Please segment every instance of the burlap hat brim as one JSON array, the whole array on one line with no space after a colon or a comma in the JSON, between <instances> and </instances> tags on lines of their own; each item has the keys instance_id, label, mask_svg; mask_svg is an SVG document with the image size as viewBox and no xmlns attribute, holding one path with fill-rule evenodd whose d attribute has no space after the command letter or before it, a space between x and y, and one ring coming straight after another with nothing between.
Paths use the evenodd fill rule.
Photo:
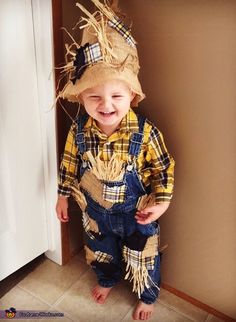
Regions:
<instances>
[{"instance_id":1,"label":"burlap hat brim","mask_svg":"<svg viewBox=\"0 0 236 322\"><path fill-rule=\"evenodd\" d=\"M119 69L113 68L107 65L103 61L92 66L87 67L86 71L80 79L75 81L75 85L70 81L65 88L61 97L71 102L78 102L82 103L80 99L80 94L85 90L102 84L108 81L113 80L119 80L125 82L130 89L136 94L132 102L131 101L131 106L133 107L137 106L139 102L145 98L145 96L142 90L137 74L134 74L129 68Z\"/></svg>"}]
</instances>

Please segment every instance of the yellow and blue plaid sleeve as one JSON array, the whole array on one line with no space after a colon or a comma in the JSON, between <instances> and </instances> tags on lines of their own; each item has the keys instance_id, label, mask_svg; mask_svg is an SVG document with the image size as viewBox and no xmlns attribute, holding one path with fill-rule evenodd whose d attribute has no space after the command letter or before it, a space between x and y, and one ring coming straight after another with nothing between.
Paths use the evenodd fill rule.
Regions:
<instances>
[{"instance_id":1,"label":"yellow and blue plaid sleeve","mask_svg":"<svg viewBox=\"0 0 236 322\"><path fill-rule=\"evenodd\" d=\"M72 125L68 133L66 142L64 152L60 166L59 172L58 183L58 194L64 196L69 197L71 192L71 185L75 179L77 174L78 163L77 154L78 150L75 141L76 124L72 124Z\"/></svg>"},{"instance_id":2,"label":"yellow and blue plaid sleeve","mask_svg":"<svg viewBox=\"0 0 236 322\"><path fill-rule=\"evenodd\" d=\"M152 190L156 195L156 203L163 202L170 202L173 194L174 182L174 170L175 162L172 156L168 152L164 142L163 135L156 127L152 126L149 137L147 148L146 160L150 166L148 171L151 171L150 176L151 180Z\"/></svg>"}]
</instances>

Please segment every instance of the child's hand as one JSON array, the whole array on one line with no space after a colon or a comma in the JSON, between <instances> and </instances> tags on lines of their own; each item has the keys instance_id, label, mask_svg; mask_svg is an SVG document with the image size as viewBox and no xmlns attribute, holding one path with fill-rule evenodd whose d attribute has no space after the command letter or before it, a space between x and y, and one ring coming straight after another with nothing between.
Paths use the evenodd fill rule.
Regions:
<instances>
[{"instance_id":1,"label":"child's hand","mask_svg":"<svg viewBox=\"0 0 236 322\"><path fill-rule=\"evenodd\" d=\"M135 218L136 218L137 222L137 223L145 225L145 224L149 224L152 222L156 221L168 208L170 203L168 202L162 202L164 203L159 203L155 205L141 210L142 211L137 211Z\"/></svg>"},{"instance_id":2,"label":"child's hand","mask_svg":"<svg viewBox=\"0 0 236 322\"><path fill-rule=\"evenodd\" d=\"M56 211L58 219L62 222L67 222L69 221L68 212L68 197L58 196L58 198L56 206Z\"/></svg>"}]
</instances>

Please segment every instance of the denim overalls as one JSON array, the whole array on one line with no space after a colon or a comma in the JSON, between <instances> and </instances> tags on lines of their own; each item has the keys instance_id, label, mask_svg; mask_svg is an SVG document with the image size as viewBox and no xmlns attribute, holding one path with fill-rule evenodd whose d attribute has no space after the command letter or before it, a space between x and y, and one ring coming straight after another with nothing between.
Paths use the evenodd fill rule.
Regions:
<instances>
[{"instance_id":1,"label":"denim overalls","mask_svg":"<svg viewBox=\"0 0 236 322\"><path fill-rule=\"evenodd\" d=\"M158 245L149 247L147 245L153 245L152 241L159 240L159 226L158 222L145 225L138 224L134 217L137 210L136 207L139 197L147 193L141 182L136 169L135 161L140 151L142 143L145 118L138 116L139 129L139 133L133 133L131 137L129 148L129 160L126 165L123 180L119 181L104 182L100 183L111 189L125 188L124 202L115 202L111 207L107 208L101 205L93 196L93 186L91 183L91 189L80 188L86 200L86 208L83 215L89 220L83 220L84 227L86 232L86 244L85 248L87 261L92 267L96 273L99 285L106 287L112 287L121 279L122 271L122 260L131 268L125 277L139 285L135 290L141 300L147 304L154 303L159 294L160 278L160 257L158 251ZM87 150L86 145L86 138L82 130L89 116L85 114L77 120L78 128L78 132L76 136L76 142L81 160L80 173L81 182L84 175L89 173L91 166L83 157ZM148 276L145 283L133 280L132 271L144 270ZM97 230L90 230L88 222L96 224ZM147 256L144 255L146 251ZM140 282L142 286L140 289Z\"/></svg>"}]
</instances>

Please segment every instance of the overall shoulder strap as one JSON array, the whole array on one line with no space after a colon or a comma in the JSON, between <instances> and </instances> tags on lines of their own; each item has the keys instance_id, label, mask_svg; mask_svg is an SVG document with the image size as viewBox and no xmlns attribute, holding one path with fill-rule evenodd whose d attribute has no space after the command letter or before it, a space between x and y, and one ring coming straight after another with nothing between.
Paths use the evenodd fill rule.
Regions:
<instances>
[{"instance_id":1,"label":"overall shoulder strap","mask_svg":"<svg viewBox=\"0 0 236 322\"><path fill-rule=\"evenodd\" d=\"M139 132L135 133L132 134L130 141L129 151L129 155L133 157L137 157L140 151L143 140L143 136L144 126L146 121L146 117L139 115L137 115L139 128Z\"/></svg>"},{"instance_id":2,"label":"overall shoulder strap","mask_svg":"<svg viewBox=\"0 0 236 322\"><path fill-rule=\"evenodd\" d=\"M87 148L86 147L85 138L83 130L84 126L86 123L89 117L90 116L86 113L82 115L79 115L77 119L77 121L76 119L78 131L76 135L76 143L78 147L79 152L82 154L86 152Z\"/></svg>"}]
</instances>

